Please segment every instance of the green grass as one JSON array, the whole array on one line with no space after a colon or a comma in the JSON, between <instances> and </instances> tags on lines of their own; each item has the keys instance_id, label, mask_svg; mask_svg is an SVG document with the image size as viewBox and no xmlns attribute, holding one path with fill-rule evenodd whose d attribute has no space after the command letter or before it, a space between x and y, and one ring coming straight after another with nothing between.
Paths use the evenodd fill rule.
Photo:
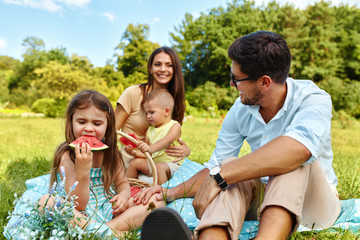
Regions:
<instances>
[{"instance_id":1,"label":"green grass","mask_svg":"<svg viewBox=\"0 0 360 240\"><path fill-rule=\"evenodd\" d=\"M30 179L49 172L51 168L53 154L56 148L64 139L64 121L60 119L34 118L10 118L0 119L0 214L0 239L5 239L2 235L3 229L6 223L6 219L8 211L12 211L15 191L20 196L26 189L24 184L26 179ZM360 198L360 168L359 164L360 154L360 149L358 145L360 141L360 127L358 123L352 125L346 129L341 128L340 124L334 121L332 132L332 144L334 155L334 168L339 179L338 189L341 199ZM182 137L192 150L189 159L202 163L209 159L215 146L218 132L220 130L222 121L221 119L209 119L191 118L184 122L182 130ZM344 230L337 231L326 231L303 233L297 233L289 239L359 239L359 233L354 233ZM245 143L239 155L241 155L251 152L249 146Z\"/></svg>"}]
</instances>

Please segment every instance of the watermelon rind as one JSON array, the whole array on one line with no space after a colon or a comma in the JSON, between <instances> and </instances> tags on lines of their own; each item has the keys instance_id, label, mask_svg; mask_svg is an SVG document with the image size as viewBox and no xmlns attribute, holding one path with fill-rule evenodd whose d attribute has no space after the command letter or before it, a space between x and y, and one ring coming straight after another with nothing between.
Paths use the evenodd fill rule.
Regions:
<instances>
[{"instance_id":1,"label":"watermelon rind","mask_svg":"<svg viewBox=\"0 0 360 240\"><path fill-rule=\"evenodd\" d=\"M108 146L100 141L94 136L87 135L83 135L68 145L72 148L75 149L75 146L80 143L84 142L88 142L89 146L90 144L91 150L92 152L99 151L109 148Z\"/></svg>"}]
</instances>

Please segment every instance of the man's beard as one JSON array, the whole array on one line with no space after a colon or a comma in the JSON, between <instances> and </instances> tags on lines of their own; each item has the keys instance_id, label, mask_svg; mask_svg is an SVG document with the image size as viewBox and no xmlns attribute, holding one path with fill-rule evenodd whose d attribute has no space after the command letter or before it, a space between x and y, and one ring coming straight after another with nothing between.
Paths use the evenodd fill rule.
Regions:
<instances>
[{"instance_id":1,"label":"man's beard","mask_svg":"<svg viewBox=\"0 0 360 240\"><path fill-rule=\"evenodd\" d=\"M252 97L252 98L247 97L243 95L240 97L241 99L242 104L247 105L259 105L260 101L264 96L258 89L259 88L254 88L251 93Z\"/></svg>"}]
</instances>

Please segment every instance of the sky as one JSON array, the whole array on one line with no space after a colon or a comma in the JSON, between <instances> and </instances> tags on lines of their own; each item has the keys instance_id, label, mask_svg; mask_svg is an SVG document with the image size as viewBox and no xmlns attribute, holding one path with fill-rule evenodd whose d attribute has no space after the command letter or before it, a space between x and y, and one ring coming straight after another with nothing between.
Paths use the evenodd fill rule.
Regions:
<instances>
[{"instance_id":1,"label":"sky","mask_svg":"<svg viewBox=\"0 0 360 240\"><path fill-rule=\"evenodd\" d=\"M21 60L25 49L22 45L23 40L29 37L37 37L44 41L46 50L62 47L66 49L69 56L75 54L88 57L93 66L104 67L108 60L112 61L116 46L120 43L122 37L128 25L146 24L150 27L148 40L163 45L171 46L170 33L175 33L175 27L179 26L184 18L186 12L198 17L202 13L208 13L210 9L221 6L226 7L229 0L0 0L0 55L6 55ZM291 3L300 8L304 8L318 0L277 0L278 4ZM332 3L336 5L340 3L360 7L359 0L333 0ZM256 5L266 4L271 0L255 0Z\"/></svg>"}]
</instances>

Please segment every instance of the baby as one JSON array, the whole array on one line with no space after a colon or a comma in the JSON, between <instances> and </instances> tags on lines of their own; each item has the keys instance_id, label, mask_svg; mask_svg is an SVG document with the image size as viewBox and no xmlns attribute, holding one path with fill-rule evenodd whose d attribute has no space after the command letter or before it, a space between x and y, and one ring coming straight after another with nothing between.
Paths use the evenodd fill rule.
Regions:
<instances>
[{"instance_id":1,"label":"baby","mask_svg":"<svg viewBox=\"0 0 360 240\"><path fill-rule=\"evenodd\" d=\"M152 175L151 169L144 154L146 152L151 154L156 166L158 174L159 184L161 184L169 180L175 171L179 168L183 161L184 160L179 161L177 157L168 156L164 150L170 145L176 145L178 140L181 136L181 127L180 123L172 119L172 114L174 106L174 100L170 93L165 89L158 90L155 90L149 93L145 98L143 104L147 119L150 125L146 133L145 142L140 142L138 148L141 152L132 149L128 147L128 152L136 157L131 160L129 166L126 171L126 176L130 178L137 178L139 172L140 172L146 175Z\"/></svg>"}]
</instances>

